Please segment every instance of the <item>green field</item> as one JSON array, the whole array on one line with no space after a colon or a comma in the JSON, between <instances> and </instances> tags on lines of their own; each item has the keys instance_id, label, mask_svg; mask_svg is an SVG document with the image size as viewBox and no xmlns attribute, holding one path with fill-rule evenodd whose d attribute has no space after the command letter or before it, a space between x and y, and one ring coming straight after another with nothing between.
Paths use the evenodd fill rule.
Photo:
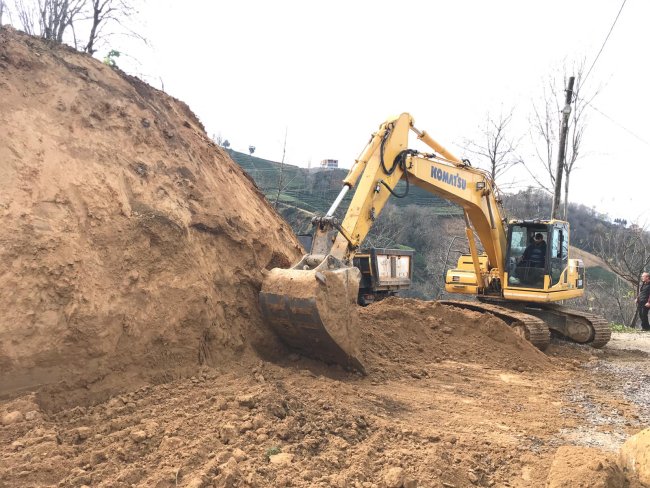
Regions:
<instances>
[{"instance_id":1,"label":"green field","mask_svg":"<svg viewBox=\"0 0 650 488\"><path fill-rule=\"evenodd\" d=\"M227 150L231 158L249 174L263 193L272 204L276 202L289 206L293 206L314 214L321 214L326 212L342 188L341 182L347 174L347 170L340 169L322 170L301 168L293 165L284 164L259 158L232 150ZM459 207L419 188L411 186L408 196L404 198L391 198L390 202L398 206L415 205L431 208L437 215L461 215L462 211ZM342 211L347 208L354 192L349 192L341 206ZM404 182L399 183L396 190L399 194L404 192ZM278 195L279 186L281 190Z\"/></svg>"}]
</instances>

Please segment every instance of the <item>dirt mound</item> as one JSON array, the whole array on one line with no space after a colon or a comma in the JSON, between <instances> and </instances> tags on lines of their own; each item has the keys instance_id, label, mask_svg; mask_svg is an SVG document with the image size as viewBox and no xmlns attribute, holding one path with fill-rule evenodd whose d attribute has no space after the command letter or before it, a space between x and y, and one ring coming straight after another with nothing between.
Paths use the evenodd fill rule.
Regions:
<instances>
[{"instance_id":1,"label":"dirt mound","mask_svg":"<svg viewBox=\"0 0 650 488\"><path fill-rule=\"evenodd\" d=\"M0 31L0 208L0 261L4 264L0 279L0 390L4 395L50 385L49 406L100 398L146 381L161 381L186 374L200 364L218 364L246 356L250 344L277 347L274 336L261 322L257 302L263 268L287 265L298 256L299 248L289 227L279 218L244 172L207 138L200 122L186 105L139 81L64 46L55 46L7 28ZM57 391L76 390L80 395L55 395Z\"/></svg>"},{"instance_id":2,"label":"dirt mound","mask_svg":"<svg viewBox=\"0 0 650 488\"><path fill-rule=\"evenodd\" d=\"M650 485L650 428L646 428L632 436L623 444L619 453L619 463L626 472L635 473L638 477L640 482Z\"/></svg>"},{"instance_id":3,"label":"dirt mound","mask_svg":"<svg viewBox=\"0 0 650 488\"><path fill-rule=\"evenodd\" d=\"M620 488L628 486L625 476L610 455L596 448L572 446L561 446L556 453L548 477L547 488L581 487L586 488Z\"/></svg>"},{"instance_id":4,"label":"dirt mound","mask_svg":"<svg viewBox=\"0 0 650 488\"><path fill-rule=\"evenodd\" d=\"M491 315L459 309L434 302L427 302L411 299L390 298L361 309L360 316L363 355L371 374L389 377L407 374L426 376L431 365L445 360L467 363L478 363L486 367L512 369L520 371L544 371L552 367L549 358L518 335L501 320Z\"/></svg>"}]
</instances>

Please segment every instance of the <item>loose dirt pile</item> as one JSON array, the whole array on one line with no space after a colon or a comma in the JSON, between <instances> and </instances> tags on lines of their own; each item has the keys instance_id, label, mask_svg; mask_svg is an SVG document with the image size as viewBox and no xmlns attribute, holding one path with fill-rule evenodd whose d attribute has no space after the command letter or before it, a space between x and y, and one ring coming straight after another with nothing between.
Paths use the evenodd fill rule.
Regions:
<instances>
[{"instance_id":1,"label":"loose dirt pile","mask_svg":"<svg viewBox=\"0 0 650 488\"><path fill-rule=\"evenodd\" d=\"M571 446L561 446L556 453L549 474L547 488L562 488L566 487L585 488L619 488L627 485L626 479L621 469L616 463L612 456L594 448Z\"/></svg>"},{"instance_id":2,"label":"loose dirt pile","mask_svg":"<svg viewBox=\"0 0 650 488\"><path fill-rule=\"evenodd\" d=\"M242 170L206 137L202 125L186 105L89 57L62 46L56 46L5 28L0 31L0 263L0 391L4 396L50 384L50 392L41 399L52 407L105 398L112 392L188 374L200 364L220 364L245 356L251 346L278 347L274 335L261 323L257 302L263 268L287 265L298 256L298 246L289 227L274 212ZM76 394L57 395L57 391L75 390Z\"/></svg>"},{"instance_id":3,"label":"loose dirt pile","mask_svg":"<svg viewBox=\"0 0 650 488\"><path fill-rule=\"evenodd\" d=\"M480 364L487 367L525 371L547 371L553 367L546 355L518 336L501 320L488 314L482 314L432 302L426 302L410 299L389 298L360 310L360 318L363 354L372 376L389 378L402 375L406 372L414 377L424 375L442 361L446 360Z\"/></svg>"},{"instance_id":4,"label":"loose dirt pile","mask_svg":"<svg viewBox=\"0 0 650 488\"><path fill-rule=\"evenodd\" d=\"M578 443L588 442L586 405L566 397L578 380L589 394L605 393L590 383L589 359L578 349L563 344L551 346L551 370L518 372L459 360L443 360L425 377L414 377L407 373L385 380L353 374L294 356L284 365L260 361L247 371L222 367L206 368L194 377L143 388L88 407L76 407L52 414L41 411L32 395L0 404L0 419L11 416L0 430L0 487L60 486L139 487L278 487L365 488L406 487L514 487L573 486L640 487L639 482L616 484L621 475L600 450L561 449L576 430L584 433ZM626 416L630 435L641 427L632 414L639 411L614 391L608 396L590 400L602 411L630 409Z\"/></svg>"}]
</instances>

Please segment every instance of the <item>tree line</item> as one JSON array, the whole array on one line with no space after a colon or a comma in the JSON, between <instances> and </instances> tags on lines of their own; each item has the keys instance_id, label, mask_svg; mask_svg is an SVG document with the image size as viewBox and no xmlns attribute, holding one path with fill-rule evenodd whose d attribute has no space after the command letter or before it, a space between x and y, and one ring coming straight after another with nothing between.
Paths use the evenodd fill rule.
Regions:
<instances>
[{"instance_id":1,"label":"tree line","mask_svg":"<svg viewBox=\"0 0 650 488\"><path fill-rule=\"evenodd\" d=\"M96 53L102 42L117 34L129 36L144 40L131 26L131 20L138 12L134 2L125 0L12 0L0 0L0 27L5 19L28 34L41 37L55 43L67 43L76 49L92 55Z\"/></svg>"}]
</instances>

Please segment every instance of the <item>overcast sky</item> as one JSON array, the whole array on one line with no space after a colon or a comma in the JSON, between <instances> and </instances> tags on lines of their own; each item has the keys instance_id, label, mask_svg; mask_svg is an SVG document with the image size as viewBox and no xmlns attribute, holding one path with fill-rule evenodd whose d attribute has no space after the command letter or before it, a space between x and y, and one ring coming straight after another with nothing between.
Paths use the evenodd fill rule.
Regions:
<instances>
[{"instance_id":1,"label":"overcast sky","mask_svg":"<svg viewBox=\"0 0 650 488\"><path fill-rule=\"evenodd\" d=\"M258 156L279 162L287 129L287 162L301 166L316 165L324 158L339 159L341 167L349 167L379 124L391 115L410 111L419 127L461 156L467 155L460 147L465 139L476 139L487 114L515 108L514 138L523 136L519 151L531 166L535 164L527 135L532 102L539 99L549 75L576 60L585 59L587 66L592 64L622 4L622 0L472 1L331 1L321 3L301 1L186 1L150 0L143 10L150 47L130 43L121 49L141 61L137 69L153 85L188 103L205 125L209 135L218 134L230 141L234 149L246 152L250 143ZM608 41L584 87L585 91L601 90L592 105L610 118L588 108L588 123L578 170L572 176L571 198L612 216L647 223L650 210L650 136L647 119L650 112L650 74L646 57L650 46L650 1L628 0ZM515 171L500 181L511 189L524 188L533 182L525 173ZM475 165L482 165L476 157L470 157Z\"/></svg>"}]
</instances>

